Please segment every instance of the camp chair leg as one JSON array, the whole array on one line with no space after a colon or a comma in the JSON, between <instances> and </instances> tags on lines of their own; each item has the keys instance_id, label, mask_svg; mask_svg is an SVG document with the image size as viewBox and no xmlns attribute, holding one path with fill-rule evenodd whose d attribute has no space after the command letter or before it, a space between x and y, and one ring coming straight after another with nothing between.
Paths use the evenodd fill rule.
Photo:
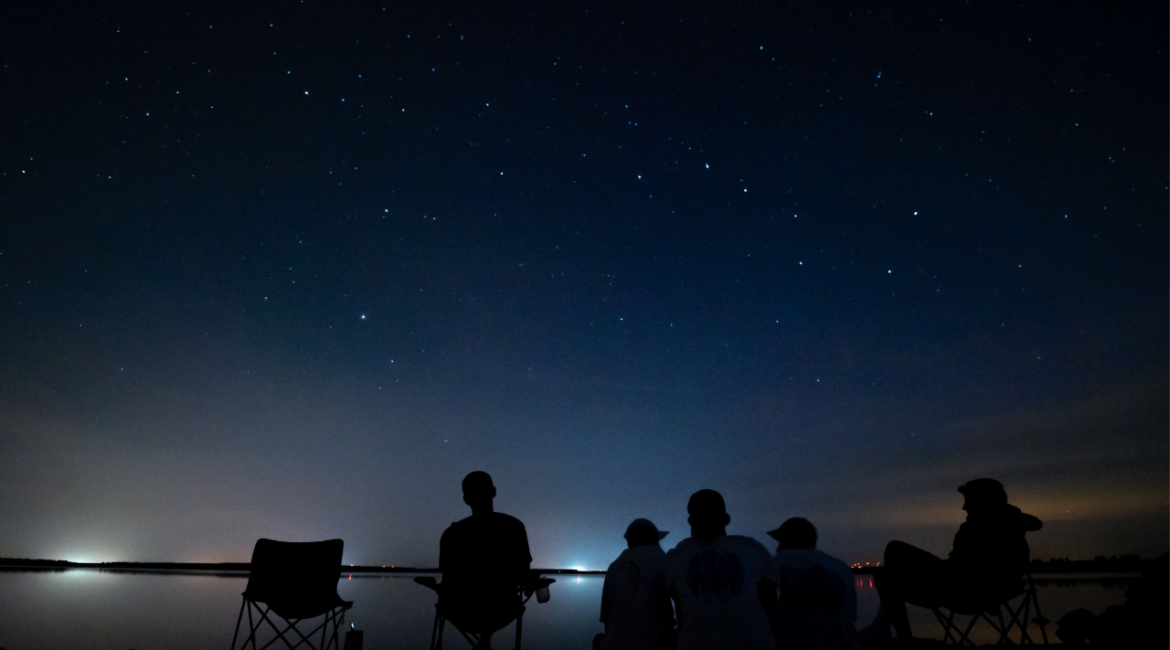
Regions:
<instances>
[{"instance_id":1,"label":"camp chair leg","mask_svg":"<svg viewBox=\"0 0 1170 650\"><path fill-rule=\"evenodd\" d=\"M256 641L255 637L258 626L258 622L254 622L252 609L253 605L249 602L246 601L247 605L247 610L249 622L249 628L250 630L248 639L243 644L242 648L247 647L247 644L250 640L253 650L256 648Z\"/></svg>"},{"instance_id":2,"label":"camp chair leg","mask_svg":"<svg viewBox=\"0 0 1170 650\"><path fill-rule=\"evenodd\" d=\"M304 635L294 626L302 619L297 619L292 621L288 621L289 624L282 630L267 616L272 609L266 605L264 610L257 609L261 615L261 620L268 623L277 636L257 650L264 650L275 643L279 640L284 642L287 647L294 648L307 641ZM283 634L291 629L296 632L300 636L302 640L294 645ZM253 632L253 649L256 646ZM257 622L256 629L261 624Z\"/></svg>"},{"instance_id":3,"label":"camp chair leg","mask_svg":"<svg viewBox=\"0 0 1170 650\"><path fill-rule=\"evenodd\" d=\"M523 609L516 619L515 650L521 650L522 623L523 613Z\"/></svg>"},{"instance_id":4,"label":"camp chair leg","mask_svg":"<svg viewBox=\"0 0 1170 650\"><path fill-rule=\"evenodd\" d=\"M1049 641L1046 632L1046 626L1049 621L1041 613L1036 592L1035 585L1031 583L1031 576L1029 575L1030 588L1029 595L1032 604L1032 608L1036 615L1031 621L1038 625L1040 629L1042 641L1044 645L1049 645Z\"/></svg>"},{"instance_id":5,"label":"camp chair leg","mask_svg":"<svg viewBox=\"0 0 1170 650\"><path fill-rule=\"evenodd\" d=\"M978 615L973 616L964 629L956 619L956 612L948 609L945 617L939 608L934 608L933 611L944 630L944 636L943 643L948 645L952 644L961 646L965 645L972 646L976 645L969 638L970 632L979 619Z\"/></svg>"},{"instance_id":6,"label":"camp chair leg","mask_svg":"<svg viewBox=\"0 0 1170 650\"><path fill-rule=\"evenodd\" d=\"M238 635L239 627L247 601L244 598L237 618L237 622L233 636L231 646L231 650L235 650L235 646Z\"/></svg>"},{"instance_id":7,"label":"camp chair leg","mask_svg":"<svg viewBox=\"0 0 1170 650\"><path fill-rule=\"evenodd\" d=\"M1000 635L997 645L1009 644L1011 643L1009 635L1012 626L1009 624L1005 626L1002 606L997 606L995 614L998 621L998 626L988 618L988 622L992 623L992 627L998 631Z\"/></svg>"},{"instance_id":8,"label":"camp chair leg","mask_svg":"<svg viewBox=\"0 0 1170 650\"><path fill-rule=\"evenodd\" d=\"M333 618L334 612L332 611L326 615L325 621L322 625L321 630L321 642L319 647L323 650L328 650L328 646L326 645L326 641L328 630L328 624Z\"/></svg>"},{"instance_id":9,"label":"camp chair leg","mask_svg":"<svg viewBox=\"0 0 1170 650\"><path fill-rule=\"evenodd\" d=\"M429 650L440 650L442 646L441 637L441 629L444 621L438 610L438 606L436 603L436 613L433 624L432 633Z\"/></svg>"},{"instance_id":10,"label":"camp chair leg","mask_svg":"<svg viewBox=\"0 0 1170 650\"><path fill-rule=\"evenodd\" d=\"M1025 597L1017 608L1013 611L1009 605L1008 612L1011 616L1011 621L1008 626L1009 630L1013 625L1019 628L1020 635L1019 645L1034 644L1029 635L1027 629L1028 618L1030 610L1030 601L1026 593ZM1009 637L1006 642L1011 642Z\"/></svg>"},{"instance_id":11,"label":"camp chair leg","mask_svg":"<svg viewBox=\"0 0 1170 650\"><path fill-rule=\"evenodd\" d=\"M937 608L933 608L932 611L943 628L944 634L943 644L948 644L953 642L950 630L951 626L948 618L943 616L942 612Z\"/></svg>"},{"instance_id":12,"label":"camp chair leg","mask_svg":"<svg viewBox=\"0 0 1170 650\"><path fill-rule=\"evenodd\" d=\"M323 650L330 648L339 648L339 630L344 621L345 608L336 608L326 613L322 622L307 633L297 627L304 619L282 619L287 623L282 628L268 616L270 608L262 609L256 604L245 601L238 619L242 621L243 607L248 610L250 633L241 646L242 650L250 643L253 650L264 650L281 641L290 650L304 645L313 646L312 638L320 631L321 640L317 647ZM257 647L256 634L265 622L276 636L263 646ZM252 613L253 605L260 618L254 619ZM232 650L235 650L235 636L239 635L234 635ZM332 625L332 634L330 634L330 625ZM295 633L293 638L290 632Z\"/></svg>"},{"instance_id":13,"label":"camp chair leg","mask_svg":"<svg viewBox=\"0 0 1170 650\"><path fill-rule=\"evenodd\" d=\"M979 616L972 616L967 625L966 629L962 632L962 636L959 645L965 644L975 648L975 644L969 637L970 633L979 619Z\"/></svg>"}]
</instances>

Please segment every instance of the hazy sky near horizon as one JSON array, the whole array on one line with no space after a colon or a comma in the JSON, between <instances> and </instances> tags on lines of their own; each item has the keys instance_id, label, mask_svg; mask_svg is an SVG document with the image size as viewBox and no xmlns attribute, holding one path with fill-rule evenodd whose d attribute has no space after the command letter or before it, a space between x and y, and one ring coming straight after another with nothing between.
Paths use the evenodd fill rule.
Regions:
<instances>
[{"instance_id":1,"label":"hazy sky near horizon","mask_svg":"<svg viewBox=\"0 0 1170 650\"><path fill-rule=\"evenodd\" d=\"M79 3L71 10L18 3L0 13L0 378L0 556L87 560L246 561L257 538L346 540L346 563L434 566L442 529L466 515L458 483L472 469L494 475L498 508L526 522L536 566L604 568L624 546L621 535L632 518L649 517L667 531L666 548L687 536L685 501L698 488L721 490L733 519L729 531L760 538L789 516L806 516L820 528L822 547L849 561L874 561L895 536L944 555L963 516L957 485L984 475L1002 480L1012 501L1046 523L1029 537L1035 557L1165 553L1170 519L1167 8L1164 3L989 3L880 6L860 3L676 3L656 9L599 3L338 3Z\"/></svg>"}]
</instances>

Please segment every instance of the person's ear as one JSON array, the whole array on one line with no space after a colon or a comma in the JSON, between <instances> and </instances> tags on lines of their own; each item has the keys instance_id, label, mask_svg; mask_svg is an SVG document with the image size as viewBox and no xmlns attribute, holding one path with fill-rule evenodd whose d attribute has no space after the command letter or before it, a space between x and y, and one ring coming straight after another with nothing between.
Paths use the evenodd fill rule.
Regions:
<instances>
[{"instance_id":1,"label":"person's ear","mask_svg":"<svg viewBox=\"0 0 1170 650\"><path fill-rule=\"evenodd\" d=\"M494 499L496 496L497 492L496 491L496 487L492 486L490 494L490 498Z\"/></svg>"},{"instance_id":2,"label":"person's ear","mask_svg":"<svg viewBox=\"0 0 1170 650\"><path fill-rule=\"evenodd\" d=\"M722 524L723 526L727 526L730 522L731 519L729 515L725 513L722 518Z\"/></svg>"},{"instance_id":3,"label":"person's ear","mask_svg":"<svg viewBox=\"0 0 1170 650\"><path fill-rule=\"evenodd\" d=\"M693 526L693 517L688 517L687 521L689 526L690 525Z\"/></svg>"}]
</instances>

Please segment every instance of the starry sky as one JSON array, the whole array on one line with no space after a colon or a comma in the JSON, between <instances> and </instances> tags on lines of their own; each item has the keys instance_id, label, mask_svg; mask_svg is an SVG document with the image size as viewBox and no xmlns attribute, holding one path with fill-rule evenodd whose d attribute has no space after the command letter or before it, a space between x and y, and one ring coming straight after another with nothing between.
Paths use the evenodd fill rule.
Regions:
<instances>
[{"instance_id":1,"label":"starry sky","mask_svg":"<svg viewBox=\"0 0 1170 650\"><path fill-rule=\"evenodd\" d=\"M288 1L234 3L7 3L0 22L0 556L83 560L247 561L255 539L346 539L346 563L434 566L442 529L466 515L458 482L479 468L495 476L498 509L526 522L535 566L603 568L622 550L625 525L644 516L670 532L665 548L687 536L685 502L697 488L721 490L732 518L729 532L756 536L799 514L819 526L822 548L851 562L875 560L894 537L945 555L963 514L956 486L983 475L1001 479L1013 502L1046 522L1030 539L1034 557L1166 552L1168 497L1168 11L1165 3L1044 2L840 3L352 2Z\"/></svg>"}]
</instances>

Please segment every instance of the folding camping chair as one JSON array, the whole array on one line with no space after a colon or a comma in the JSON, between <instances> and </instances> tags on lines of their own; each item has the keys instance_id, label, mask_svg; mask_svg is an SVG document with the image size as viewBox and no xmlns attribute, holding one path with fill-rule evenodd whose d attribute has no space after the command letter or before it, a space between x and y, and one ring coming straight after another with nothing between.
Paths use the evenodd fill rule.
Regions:
<instances>
[{"instance_id":1,"label":"folding camping chair","mask_svg":"<svg viewBox=\"0 0 1170 650\"><path fill-rule=\"evenodd\" d=\"M933 612L944 630L944 644L976 646L969 636L979 619L985 620L999 635L996 645L1036 645L1036 641L1028 632L1028 622L1038 625L1043 645L1049 645L1045 627L1049 621L1041 615L1036 593L1036 587L1030 571L1025 576L1022 588L1013 595L1001 601L989 605L978 607L961 606L933 608ZM961 626L956 615L971 616L965 626ZM1014 630L1019 632L1018 641L1010 638ZM1028 618L1034 613L1034 618Z\"/></svg>"},{"instance_id":2,"label":"folding camping chair","mask_svg":"<svg viewBox=\"0 0 1170 650\"><path fill-rule=\"evenodd\" d=\"M549 600L548 586L556 581L554 579L542 577L537 572L532 572L528 584L518 586L517 610L515 619L516 629L514 650L521 650L522 630L522 621L526 603L535 594L540 604ZM431 641L429 646L430 650L442 650L444 628L448 620L440 599L436 604L436 614L433 625ZM462 629L452 621L452 625L473 648L478 648L484 635ZM415 582L441 594L442 585L437 582L433 576L414 577Z\"/></svg>"},{"instance_id":3,"label":"folding camping chair","mask_svg":"<svg viewBox=\"0 0 1170 650\"><path fill-rule=\"evenodd\" d=\"M259 539L254 547L249 577L232 642L232 650L235 650L244 611L248 612L248 633L240 648L262 650L281 640L289 649L303 645L321 650L338 649L338 630L343 625L345 611L352 607L353 602L342 600L337 592L344 540L338 539L316 542L296 543ZM301 622L324 615L323 621L306 634L297 627ZM257 633L266 625L276 635L259 647ZM316 646L311 639L320 631L320 641Z\"/></svg>"}]
</instances>

